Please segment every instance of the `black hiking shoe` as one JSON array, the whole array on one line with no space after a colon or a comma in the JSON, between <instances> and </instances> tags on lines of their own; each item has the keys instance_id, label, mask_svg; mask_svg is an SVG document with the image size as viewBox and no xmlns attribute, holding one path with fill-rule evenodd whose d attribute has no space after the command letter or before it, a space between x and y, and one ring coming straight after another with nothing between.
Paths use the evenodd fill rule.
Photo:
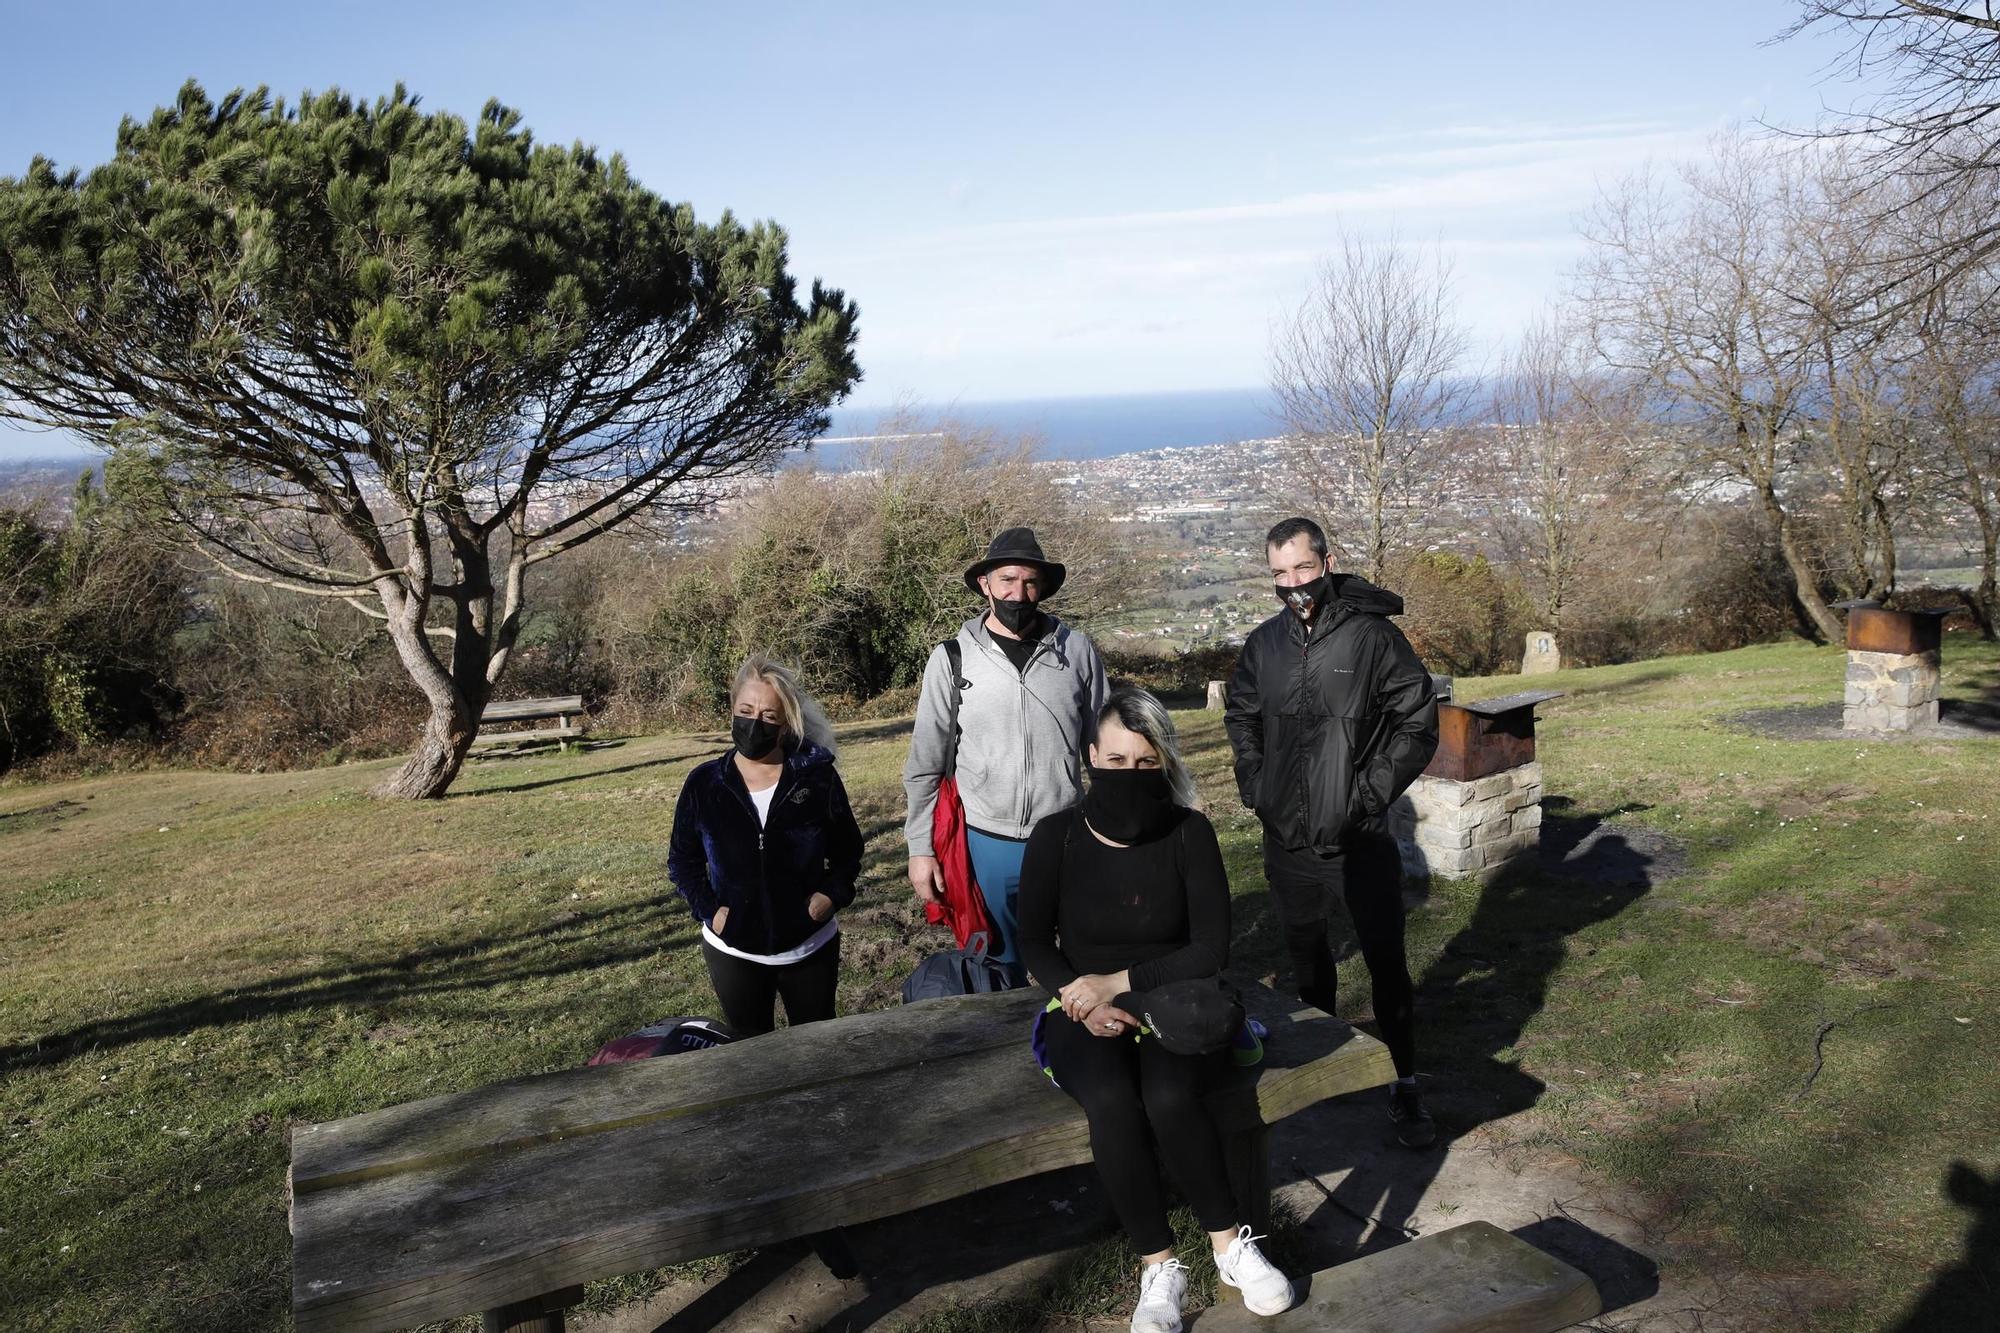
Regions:
<instances>
[{"instance_id":1,"label":"black hiking shoe","mask_svg":"<svg viewBox=\"0 0 2000 1333\"><path fill-rule=\"evenodd\" d=\"M1415 1149L1427 1148L1436 1141L1436 1129L1434 1119L1424 1106L1421 1096L1415 1085L1397 1082L1391 1086L1389 1117L1395 1126L1398 1142L1407 1147Z\"/></svg>"}]
</instances>

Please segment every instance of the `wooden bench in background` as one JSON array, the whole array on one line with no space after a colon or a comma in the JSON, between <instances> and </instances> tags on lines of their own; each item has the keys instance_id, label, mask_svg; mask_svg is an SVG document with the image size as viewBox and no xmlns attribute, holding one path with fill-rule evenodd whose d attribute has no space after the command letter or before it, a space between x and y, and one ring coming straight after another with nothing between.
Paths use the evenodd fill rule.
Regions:
<instances>
[{"instance_id":1,"label":"wooden bench in background","mask_svg":"<svg viewBox=\"0 0 2000 1333\"><path fill-rule=\"evenodd\" d=\"M585 1282L874 1220L1091 1159L1082 1110L1041 1075L1029 1055L1029 1025L1047 997L1031 989L915 1004L777 1032L703 1052L536 1076L297 1129L292 1140L293 1307L298 1330L388 1330L483 1310L488 1330L556 1330ZM1232 1077L1212 1105L1232 1136L1231 1163L1248 1219L1262 1225L1269 1207L1267 1126L1320 1100L1389 1082L1394 1070L1383 1045L1337 1020L1252 989L1245 1002L1273 1028L1263 1065Z\"/></svg>"},{"instance_id":2,"label":"wooden bench in background","mask_svg":"<svg viewBox=\"0 0 2000 1333\"><path fill-rule=\"evenodd\" d=\"M554 740L565 753L570 740L580 738L585 734L583 698L579 695L489 703L483 712L480 721L481 732L474 741L474 747L512 743L523 744ZM485 732L490 724L535 721L555 719L557 725L530 730Z\"/></svg>"}]
</instances>

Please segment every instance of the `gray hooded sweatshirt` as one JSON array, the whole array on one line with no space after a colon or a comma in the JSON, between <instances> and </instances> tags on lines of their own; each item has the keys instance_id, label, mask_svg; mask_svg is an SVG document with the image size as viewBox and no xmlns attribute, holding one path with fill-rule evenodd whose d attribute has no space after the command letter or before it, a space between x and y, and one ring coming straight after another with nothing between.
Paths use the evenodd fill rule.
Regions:
<instances>
[{"instance_id":1,"label":"gray hooded sweatshirt","mask_svg":"<svg viewBox=\"0 0 2000 1333\"><path fill-rule=\"evenodd\" d=\"M984 833L1023 840L1041 818L1072 806L1081 798L1085 748L1093 736L1096 715L1109 691L1102 660L1088 638L1045 612L1045 630L1025 670L1018 672L978 615L965 621L957 634L966 682L960 705L957 777L968 824ZM932 824L938 789L951 749L953 728L950 668L942 645L933 649L924 673L910 748L903 773L907 804L905 836L911 856L933 856Z\"/></svg>"}]
</instances>

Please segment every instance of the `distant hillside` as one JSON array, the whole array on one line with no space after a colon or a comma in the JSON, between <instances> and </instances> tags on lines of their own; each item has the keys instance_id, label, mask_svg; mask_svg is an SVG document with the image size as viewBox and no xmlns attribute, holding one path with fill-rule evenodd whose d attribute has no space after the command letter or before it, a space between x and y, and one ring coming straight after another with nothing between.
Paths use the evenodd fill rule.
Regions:
<instances>
[{"instance_id":1,"label":"distant hillside","mask_svg":"<svg viewBox=\"0 0 2000 1333\"><path fill-rule=\"evenodd\" d=\"M49 503L62 512L67 512L68 497L80 475L87 469L94 469L98 460L93 454L12 460L0 458L0 503Z\"/></svg>"}]
</instances>

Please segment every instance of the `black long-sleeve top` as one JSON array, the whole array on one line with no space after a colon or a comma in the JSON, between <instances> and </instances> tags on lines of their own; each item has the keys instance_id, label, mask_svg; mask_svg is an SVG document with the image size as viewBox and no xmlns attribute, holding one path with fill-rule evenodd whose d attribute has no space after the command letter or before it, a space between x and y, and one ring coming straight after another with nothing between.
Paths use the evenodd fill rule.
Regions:
<instances>
[{"instance_id":1,"label":"black long-sleeve top","mask_svg":"<svg viewBox=\"0 0 2000 1333\"><path fill-rule=\"evenodd\" d=\"M1212 823L1201 813L1189 810L1160 837L1125 847L1107 846L1091 832L1077 808L1041 819L1032 832L1025 850L1018 892L1019 953L1036 981L1053 994L1082 974L1106 975L1129 969L1130 989L1143 992L1169 982L1216 975L1227 962L1230 933L1230 899L1227 877Z\"/></svg>"}]
</instances>

